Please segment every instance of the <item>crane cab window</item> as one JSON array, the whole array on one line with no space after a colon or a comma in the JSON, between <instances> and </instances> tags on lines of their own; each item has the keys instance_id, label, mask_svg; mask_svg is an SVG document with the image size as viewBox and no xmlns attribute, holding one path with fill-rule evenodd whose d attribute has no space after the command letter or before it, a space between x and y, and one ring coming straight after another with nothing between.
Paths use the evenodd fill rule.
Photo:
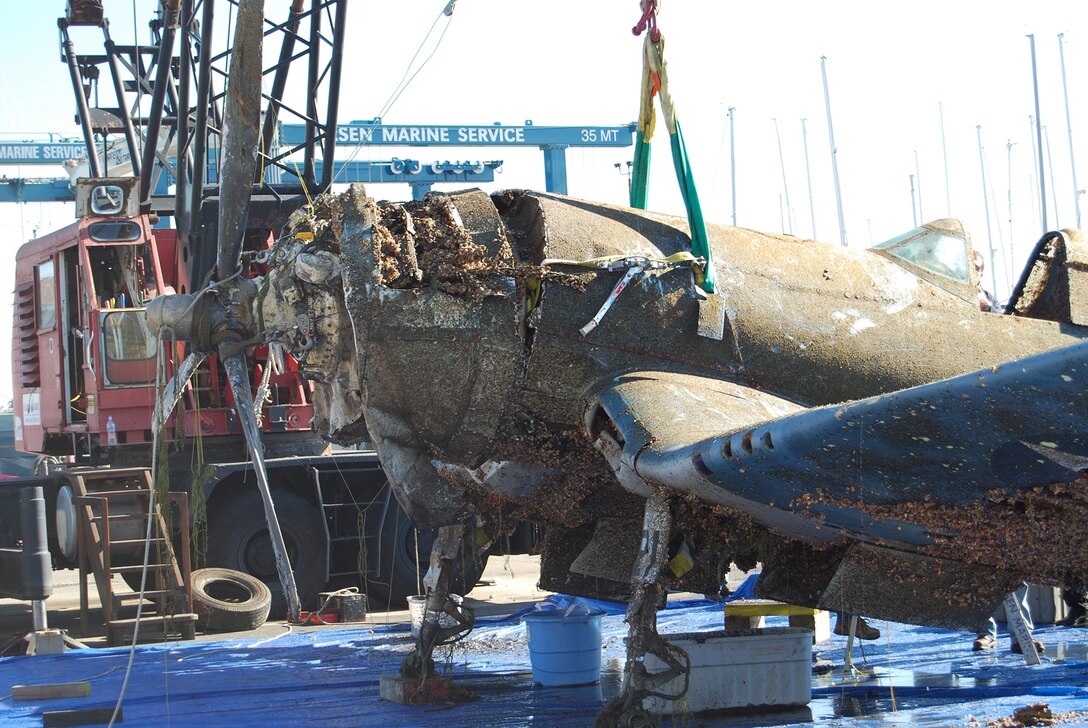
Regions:
<instances>
[{"instance_id":1,"label":"crane cab window","mask_svg":"<svg viewBox=\"0 0 1088 728\"><path fill-rule=\"evenodd\" d=\"M938 222L917 228L878 245L874 248L902 261L934 274L961 283L970 283L970 273L968 253L968 241L961 225L955 220L943 220Z\"/></svg>"},{"instance_id":2,"label":"crane cab window","mask_svg":"<svg viewBox=\"0 0 1088 728\"><path fill-rule=\"evenodd\" d=\"M92 223L88 226L87 231L92 240L99 242L127 242L139 239L142 232L140 225L134 222L126 220L112 220Z\"/></svg>"},{"instance_id":3,"label":"crane cab window","mask_svg":"<svg viewBox=\"0 0 1088 728\"><path fill-rule=\"evenodd\" d=\"M50 259L37 266L35 270L37 299L36 304L37 329L40 331L54 329L56 322L57 303L55 271L54 261Z\"/></svg>"},{"instance_id":4,"label":"crane cab window","mask_svg":"<svg viewBox=\"0 0 1088 728\"><path fill-rule=\"evenodd\" d=\"M153 261L149 244L144 243L137 245L103 245L87 246L94 292L101 309L141 308L158 293L155 278Z\"/></svg>"},{"instance_id":5,"label":"crane cab window","mask_svg":"<svg viewBox=\"0 0 1088 728\"><path fill-rule=\"evenodd\" d=\"M124 208L125 200L124 191L118 185L101 185L95 187L91 194L91 212L96 215L107 216L120 214Z\"/></svg>"},{"instance_id":6,"label":"crane cab window","mask_svg":"<svg viewBox=\"0 0 1088 728\"><path fill-rule=\"evenodd\" d=\"M102 343L105 363L106 383L110 385L124 385L147 384L153 379L156 353L155 340L146 326L145 312L141 310L106 311L102 315Z\"/></svg>"}]
</instances>

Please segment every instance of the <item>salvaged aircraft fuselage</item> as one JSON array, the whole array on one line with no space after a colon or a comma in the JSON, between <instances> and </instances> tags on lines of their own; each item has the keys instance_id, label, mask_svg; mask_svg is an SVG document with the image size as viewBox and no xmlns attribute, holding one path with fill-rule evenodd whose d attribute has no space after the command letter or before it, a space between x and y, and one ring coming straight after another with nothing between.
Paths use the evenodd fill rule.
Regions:
<instances>
[{"instance_id":1,"label":"salvaged aircraft fuselage","mask_svg":"<svg viewBox=\"0 0 1088 728\"><path fill-rule=\"evenodd\" d=\"M674 494L668 551L694 566L666 571L675 586L714 593L730 564L764 563L761 593L787 601L905 621L969 628L1022 579L1080 584L1088 547L1080 522L1087 495L1076 476L1088 461L1083 412L1087 327L1082 244L1074 231L1056 235L1040 249L1012 307L1023 316L981 312L968 238L956 221L938 221L868 251L726 227L709 229L718 290L708 295L695 283L685 225L680 219L549 195L521 192L432 195L414 204L376 203L358 185L295 216L270 256L267 276L234 290L217 304L231 315L210 317L289 348L315 383L316 424L334 441L372 440L402 504L418 527L445 526L484 514L493 533L524 517L545 525L542 586L595 597L627 598L641 545L644 500L659 488ZM607 308L604 304L624 277L628 283Z\"/></svg>"},{"instance_id":2,"label":"salvaged aircraft fuselage","mask_svg":"<svg viewBox=\"0 0 1088 728\"><path fill-rule=\"evenodd\" d=\"M641 270L586 336L579 331L594 318L631 261L606 270L596 263L640 256L642 265L688 250L686 226L680 219L533 192L435 194L416 204L375 203L357 186L297 216L275 250L256 312L267 334L294 352L318 385L319 423L334 441L372 440L401 502L419 528L449 525L483 512L495 529L524 516L547 526L542 573L544 587L592 596L625 597L642 536L643 499L659 487L676 493L670 555L685 548L695 567L674 580L691 590L715 591L730 563L764 562L763 595L902 621L970 627L1020 581L1080 582L1088 551L1079 525L1087 492L1076 476L1088 455L1080 414L1084 398L1086 321L1069 321L1076 234L1059 235L1061 261L1041 254L1029 295L1065 296L1064 321L980 312L969 240L956 221L939 221L874 250L859 250L728 227L710 227L718 292L703 294L687 265Z\"/></svg>"},{"instance_id":3,"label":"salvaged aircraft fuselage","mask_svg":"<svg viewBox=\"0 0 1088 728\"><path fill-rule=\"evenodd\" d=\"M638 272L590 332L582 334L629 266L664 260L688 249L686 226L676 218L531 192L435 194L418 203L376 203L358 185L296 217L274 251L255 306L254 326L295 353L317 385L318 423L336 441L372 440L401 502L419 527L443 526L484 512L494 529L526 517L548 526L541 580L547 588L604 597L625 597L640 541L643 498L659 487L681 495L669 550L687 549L695 568L677 579L687 588L713 592L730 562L765 564L764 595L903 621L970 626L1021 579L1079 582L1087 553L1078 523L1085 493L1075 479L1088 454L1080 420L1086 328L1075 317L1074 233L1061 236L1063 258L1040 256L1032 295L1065 296L1064 313L1049 320L981 312L969 241L956 221L936 222L877 249L858 250L727 227L710 228L718 292L703 294L689 266L668 264Z\"/></svg>"},{"instance_id":4,"label":"salvaged aircraft fuselage","mask_svg":"<svg viewBox=\"0 0 1088 728\"><path fill-rule=\"evenodd\" d=\"M764 566L757 593L788 602L914 623L972 629L1021 581L1083 586L1087 559L1088 435L1082 421L1088 388L1088 249L1077 231L1048 234L1039 242L1005 314L983 312L969 238L954 219L930 223L869 251L728 227L709 228L716 292L702 291L684 222L673 217L530 192L435 194L405 205L373 201L359 184L296 214L268 257L265 276L221 283L196 296L160 297L148 307L149 325L185 338L234 342L227 353L261 340L290 350L315 384L315 426L335 442L372 441L399 500L417 527L443 527L434 549L421 641L401 670L422 678L433 672L432 649L472 623L446 594L463 527L480 516L493 539L524 518L544 526L541 587L578 595L628 600L630 631L624 693L600 714L602 726L639 710L642 698L672 675L685 674L684 658L657 636L655 610L667 588L716 593L730 564ZM670 665L666 673L647 674L641 657L651 651ZM456 627L439 626L442 611L454 618Z\"/></svg>"}]
</instances>

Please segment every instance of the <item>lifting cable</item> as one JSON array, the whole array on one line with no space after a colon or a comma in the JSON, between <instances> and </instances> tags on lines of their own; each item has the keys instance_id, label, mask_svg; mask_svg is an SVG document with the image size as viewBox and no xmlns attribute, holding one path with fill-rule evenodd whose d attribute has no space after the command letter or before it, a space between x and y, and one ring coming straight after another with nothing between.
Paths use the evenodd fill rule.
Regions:
<instances>
[{"instance_id":1,"label":"lifting cable","mask_svg":"<svg viewBox=\"0 0 1088 728\"><path fill-rule=\"evenodd\" d=\"M694 268L696 282L708 293L714 293L714 277L709 241L696 188L674 104L668 85L667 69L664 57L664 38L657 24L657 16L660 0L639 0L643 15L632 31L636 37L646 32L643 47L643 69L639 116L633 163L630 203L633 208L646 209L650 158L650 144L655 128L656 122L653 98L659 95L663 117L670 136L674 167L685 204L690 231L691 247L694 256L705 259L705 266Z\"/></svg>"}]
</instances>

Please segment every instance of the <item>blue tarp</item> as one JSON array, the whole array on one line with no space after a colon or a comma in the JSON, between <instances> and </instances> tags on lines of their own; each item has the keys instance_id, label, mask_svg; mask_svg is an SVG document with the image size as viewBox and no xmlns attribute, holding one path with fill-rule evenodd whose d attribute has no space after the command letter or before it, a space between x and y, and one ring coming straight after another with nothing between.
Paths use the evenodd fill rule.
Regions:
<instances>
[{"instance_id":1,"label":"blue tarp","mask_svg":"<svg viewBox=\"0 0 1088 728\"><path fill-rule=\"evenodd\" d=\"M523 625L517 619L480 624L470 637L435 656L460 684L478 693L480 700L453 706L404 707L378 700L378 676L394 673L413 642L405 629L373 626L288 633L274 639L176 643L138 647L124 705L124 725L227 726L589 726L602 701L619 691L626 627L622 613L604 616L603 677L600 685L577 688L534 688ZM843 675L844 637L817 646L816 657L837 669L813 678L813 701L806 709L680 721L682 725L791 725L880 726L901 724L958 725L1010 716L1016 707L1046 701L1056 713L1087 711L1080 723L1088 722L1088 630L1054 627L1039 628L1035 635L1048 646L1042 665L1030 667L1008 650L1008 636L1002 635L999 649L981 653L971 652L973 635L876 621L882 639L855 648L854 662L877 676ZM113 707L124 677L128 654L127 648L68 651L64 655L0 658L0 726L41 726L43 710ZM719 630L723 623L721 604L698 600L659 613L661 633ZM9 690L15 684L70 682L89 679L93 690L89 698L13 702ZM768 618L769 626L785 626L786 618Z\"/></svg>"}]
</instances>

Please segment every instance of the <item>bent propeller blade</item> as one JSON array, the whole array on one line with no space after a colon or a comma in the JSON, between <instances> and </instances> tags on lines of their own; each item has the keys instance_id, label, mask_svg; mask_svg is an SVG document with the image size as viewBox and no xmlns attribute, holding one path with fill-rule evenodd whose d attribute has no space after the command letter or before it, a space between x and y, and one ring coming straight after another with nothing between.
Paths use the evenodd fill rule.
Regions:
<instances>
[{"instance_id":1,"label":"bent propeller blade","mask_svg":"<svg viewBox=\"0 0 1088 728\"><path fill-rule=\"evenodd\" d=\"M252 192L252 181L255 177L260 144L260 115L264 0L240 0L227 87L223 129L217 266L216 271L220 282L234 274L238 267L246 229L248 208Z\"/></svg>"},{"instance_id":2,"label":"bent propeller blade","mask_svg":"<svg viewBox=\"0 0 1088 728\"><path fill-rule=\"evenodd\" d=\"M263 447L252 402L250 384L245 357L241 354L234 354L222 358L253 464L266 515L270 538L275 555L277 571L288 605L290 622L298 622L300 615L300 602L293 573L271 495L263 454Z\"/></svg>"},{"instance_id":3,"label":"bent propeller blade","mask_svg":"<svg viewBox=\"0 0 1088 728\"><path fill-rule=\"evenodd\" d=\"M176 407L189 380L198 367L206 359L205 355L193 352L186 356L173 376L164 387L161 399L156 401L152 419L153 432L158 432L163 426Z\"/></svg>"}]
</instances>

